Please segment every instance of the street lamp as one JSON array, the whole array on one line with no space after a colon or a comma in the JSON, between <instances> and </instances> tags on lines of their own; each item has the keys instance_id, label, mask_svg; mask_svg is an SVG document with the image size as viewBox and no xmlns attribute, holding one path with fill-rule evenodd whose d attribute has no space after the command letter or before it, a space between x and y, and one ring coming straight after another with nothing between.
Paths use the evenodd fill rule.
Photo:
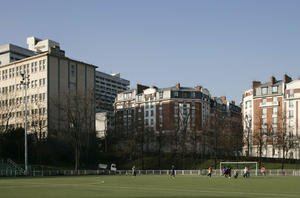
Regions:
<instances>
[{"instance_id":1,"label":"street lamp","mask_svg":"<svg viewBox=\"0 0 300 198\"><path fill-rule=\"evenodd\" d=\"M30 75L24 73L26 71L22 72L21 73L22 80L20 82L21 86L22 84L24 88L24 96L25 94L24 101L25 108L24 117L24 145L25 155L24 159L25 167L25 175L29 174L28 173L28 154L27 137L27 101L27 89L30 82L30 78L29 80Z\"/></svg>"}]
</instances>

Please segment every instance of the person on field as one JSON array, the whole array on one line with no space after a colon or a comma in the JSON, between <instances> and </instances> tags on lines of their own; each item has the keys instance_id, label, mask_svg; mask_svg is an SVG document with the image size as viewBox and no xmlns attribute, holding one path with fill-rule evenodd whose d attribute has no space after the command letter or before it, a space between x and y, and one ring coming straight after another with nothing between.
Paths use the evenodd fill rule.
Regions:
<instances>
[{"instance_id":1,"label":"person on field","mask_svg":"<svg viewBox=\"0 0 300 198\"><path fill-rule=\"evenodd\" d=\"M261 175L266 176L266 171L264 165L262 165L261 170Z\"/></svg>"},{"instance_id":2,"label":"person on field","mask_svg":"<svg viewBox=\"0 0 300 198\"><path fill-rule=\"evenodd\" d=\"M249 177L249 170L247 166L246 165L243 171L243 177L245 178Z\"/></svg>"},{"instance_id":3,"label":"person on field","mask_svg":"<svg viewBox=\"0 0 300 198\"><path fill-rule=\"evenodd\" d=\"M175 178L175 166L173 164L171 167L171 177L174 178Z\"/></svg>"},{"instance_id":4,"label":"person on field","mask_svg":"<svg viewBox=\"0 0 300 198\"><path fill-rule=\"evenodd\" d=\"M236 169L233 170L233 175L236 180L238 177L238 170Z\"/></svg>"},{"instance_id":5,"label":"person on field","mask_svg":"<svg viewBox=\"0 0 300 198\"><path fill-rule=\"evenodd\" d=\"M136 176L136 172L135 167L134 165L132 168L132 176Z\"/></svg>"},{"instance_id":6,"label":"person on field","mask_svg":"<svg viewBox=\"0 0 300 198\"><path fill-rule=\"evenodd\" d=\"M226 167L224 166L222 170L223 177L224 176L226 176Z\"/></svg>"},{"instance_id":7,"label":"person on field","mask_svg":"<svg viewBox=\"0 0 300 198\"><path fill-rule=\"evenodd\" d=\"M208 172L207 176L211 177L212 175L212 166L209 166L208 168Z\"/></svg>"}]
</instances>

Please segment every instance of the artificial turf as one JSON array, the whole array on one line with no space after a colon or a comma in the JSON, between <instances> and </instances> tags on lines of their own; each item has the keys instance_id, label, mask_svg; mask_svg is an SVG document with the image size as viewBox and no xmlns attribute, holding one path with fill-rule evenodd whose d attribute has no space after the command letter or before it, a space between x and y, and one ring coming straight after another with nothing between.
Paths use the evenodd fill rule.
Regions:
<instances>
[{"instance_id":1,"label":"artificial turf","mask_svg":"<svg viewBox=\"0 0 300 198\"><path fill-rule=\"evenodd\" d=\"M169 198L183 198L208 197L212 198L217 197L229 198L236 197L254 198L262 197L266 198L268 197L277 198L275 197L287 198L291 197L300 198L300 177L256 177L232 179L220 177L214 177L210 178L202 176L177 176L174 180L168 176L79 176L68 177L52 177L30 178L0 178L0 198L12 198L16 197L25 198L94 198L98 197L111 198L148 198L152 197L156 198L160 197Z\"/></svg>"}]
</instances>

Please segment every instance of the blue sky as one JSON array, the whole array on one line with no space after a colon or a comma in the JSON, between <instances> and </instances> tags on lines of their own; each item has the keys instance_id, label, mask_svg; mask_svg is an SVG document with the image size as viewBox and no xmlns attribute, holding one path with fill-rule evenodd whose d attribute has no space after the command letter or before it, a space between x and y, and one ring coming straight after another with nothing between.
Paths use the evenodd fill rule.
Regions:
<instances>
[{"instance_id":1,"label":"blue sky","mask_svg":"<svg viewBox=\"0 0 300 198\"><path fill-rule=\"evenodd\" d=\"M300 77L300 0L206 0L111 0L59 1L55 0L49 1L11 1L1 1L0 22L0 44L12 43L26 47L26 37L31 36L42 38L47 38L60 42L61 46L66 52L67 56L99 66L99 70L110 73L120 72L123 77L130 80L133 87L136 83L153 85L164 87L172 86L179 82L184 86L202 85L210 90L211 94L217 96L226 95L228 99L240 102L243 91L250 88L252 80L268 81L272 75L280 79L286 73L295 78Z\"/></svg>"}]
</instances>

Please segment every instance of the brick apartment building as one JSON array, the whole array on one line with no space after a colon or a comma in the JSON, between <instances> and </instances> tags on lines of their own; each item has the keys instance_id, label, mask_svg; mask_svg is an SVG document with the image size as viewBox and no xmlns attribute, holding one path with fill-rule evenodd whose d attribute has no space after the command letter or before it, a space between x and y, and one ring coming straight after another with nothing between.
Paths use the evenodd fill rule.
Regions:
<instances>
[{"instance_id":1,"label":"brick apartment building","mask_svg":"<svg viewBox=\"0 0 300 198\"><path fill-rule=\"evenodd\" d=\"M300 158L299 154L299 112L300 82L299 80L292 80L289 76L284 75L283 80L278 80L272 76L269 82L263 83L259 81L253 81L252 88L244 92L243 97L242 106L244 137L244 141L243 154L251 156L258 156L276 158L293 158L298 159Z\"/></svg>"},{"instance_id":2,"label":"brick apartment building","mask_svg":"<svg viewBox=\"0 0 300 198\"><path fill-rule=\"evenodd\" d=\"M221 121L224 123L229 120L232 123L236 122L235 126L241 125L241 109L233 103L226 101L226 97L218 98L212 98L208 90L200 86L192 87L183 87L178 84L175 86L161 89L156 87L152 87L137 85L137 88L120 93L117 97L115 103L116 127L115 132L119 136L126 136L130 137L134 134L144 133L144 136L151 132L150 139L154 136L161 134L168 136L170 141L165 145L172 144L164 148L165 151L171 151L175 144L179 143L175 141L172 143L171 139L176 138L180 141L184 140L185 144L187 144L187 148L191 150L193 146L199 153L205 146L208 153L212 152L213 136L218 132L218 137L223 129L220 125ZM217 124L220 127L216 128Z\"/></svg>"}]
</instances>

